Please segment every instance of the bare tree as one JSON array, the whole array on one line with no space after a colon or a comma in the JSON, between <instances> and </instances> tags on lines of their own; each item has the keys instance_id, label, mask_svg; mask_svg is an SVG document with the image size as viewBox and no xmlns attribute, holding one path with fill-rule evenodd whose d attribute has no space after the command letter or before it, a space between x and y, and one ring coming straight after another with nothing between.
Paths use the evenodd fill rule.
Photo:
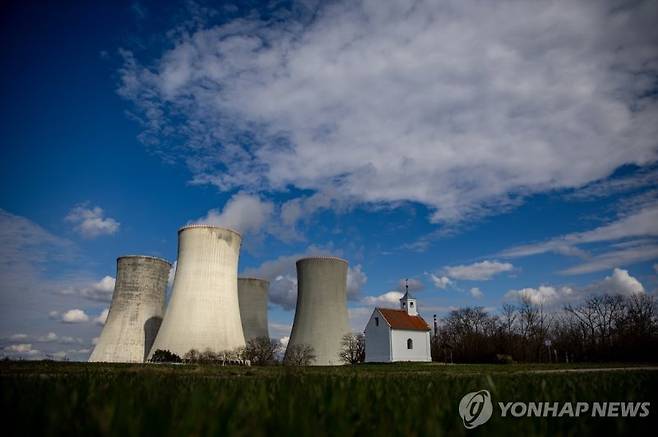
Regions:
<instances>
[{"instance_id":1,"label":"bare tree","mask_svg":"<svg viewBox=\"0 0 658 437\"><path fill-rule=\"evenodd\" d=\"M311 364L315 361L316 357L314 349L310 345L306 344L296 344L292 345L289 345L286 351L285 359L284 360L284 364L294 366L307 366Z\"/></svg>"},{"instance_id":2,"label":"bare tree","mask_svg":"<svg viewBox=\"0 0 658 437\"><path fill-rule=\"evenodd\" d=\"M244 353L244 358L250 360L251 364L262 365L269 365L276 362L276 354L279 349L279 344L278 342L267 337L258 337L249 340L246 345Z\"/></svg>"},{"instance_id":3,"label":"bare tree","mask_svg":"<svg viewBox=\"0 0 658 437\"><path fill-rule=\"evenodd\" d=\"M502 314L501 318L505 331L508 336L511 336L518 316L517 308L511 304L506 303L502 305Z\"/></svg>"},{"instance_id":4,"label":"bare tree","mask_svg":"<svg viewBox=\"0 0 658 437\"><path fill-rule=\"evenodd\" d=\"M339 353L339 359L346 364L353 364L362 363L365 359L365 339L363 333L348 333L343 336L341 343L341 349Z\"/></svg>"}]
</instances>

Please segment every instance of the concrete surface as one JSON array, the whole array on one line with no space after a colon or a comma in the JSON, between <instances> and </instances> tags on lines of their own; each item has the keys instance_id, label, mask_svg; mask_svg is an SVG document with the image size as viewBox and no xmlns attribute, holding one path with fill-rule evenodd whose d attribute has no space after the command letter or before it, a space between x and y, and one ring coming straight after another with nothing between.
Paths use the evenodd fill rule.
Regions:
<instances>
[{"instance_id":1,"label":"concrete surface","mask_svg":"<svg viewBox=\"0 0 658 437\"><path fill-rule=\"evenodd\" d=\"M228 351L245 345L240 315L237 285L237 272L241 238L240 234L232 230L219 227L203 225L190 225L180 229L177 265L170 301L151 353L158 349L168 350L182 357L186 353L192 349L203 351L209 349L215 352Z\"/></svg>"},{"instance_id":2,"label":"concrete surface","mask_svg":"<svg viewBox=\"0 0 658 437\"><path fill-rule=\"evenodd\" d=\"M163 259L146 256L125 256L117 258L117 270L115 287L107 319L97 343L89 359L90 362L143 362L148 354L161 324L164 311L166 287L171 264Z\"/></svg>"},{"instance_id":3,"label":"concrete surface","mask_svg":"<svg viewBox=\"0 0 658 437\"><path fill-rule=\"evenodd\" d=\"M238 278L238 293L241 318L245 341L260 337L269 337L267 310L269 282L265 280L256 278Z\"/></svg>"},{"instance_id":4,"label":"concrete surface","mask_svg":"<svg viewBox=\"0 0 658 437\"><path fill-rule=\"evenodd\" d=\"M347 273L348 265L347 261L333 257L310 257L297 260L298 294L294 321L288 348L296 344L308 344L313 348L316 355L316 359L313 365L337 365L342 364L338 357L341 347L342 337L350 331L347 308Z\"/></svg>"}]
</instances>

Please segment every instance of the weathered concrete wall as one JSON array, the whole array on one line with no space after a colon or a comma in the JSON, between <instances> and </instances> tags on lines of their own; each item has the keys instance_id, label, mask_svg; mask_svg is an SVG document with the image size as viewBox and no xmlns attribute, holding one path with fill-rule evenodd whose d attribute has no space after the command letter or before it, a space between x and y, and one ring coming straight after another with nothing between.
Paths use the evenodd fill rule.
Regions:
<instances>
[{"instance_id":1,"label":"weathered concrete wall","mask_svg":"<svg viewBox=\"0 0 658 437\"><path fill-rule=\"evenodd\" d=\"M259 337L269 337L268 325L267 308L269 282L265 280L256 278L238 278L238 293L241 318L245 341Z\"/></svg>"},{"instance_id":2,"label":"weathered concrete wall","mask_svg":"<svg viewBox=\"0 0 658 437\"><path fill-rule=\"evenodd\" d=\"M237 285L237 272L241 238L237 232L224 228L202 225L193 225L180 228L177 266L172 293L163 322L151 351L151 355L158 349L168 350L181 356L193 349L201 351L208 349L217 352L229 350L245 345L240 315Z\"/></svg>"},{"instance_id":3,"label":"weathered concrete wall","mask_svg":"<svg viewBox=\"0 0 658 437\"><path fill-rule=\"evenodd\" d=\"M161 324L164 312L165 294L171 264L163 259L145 256L125 256L117 258L117 270L115 287L107 319L97 343L89 359L90 362L143 362L148 354Z\"/></svg>"},{"instance_id":4,"label":"weathered concrete wall","mask_svg":"<svg viewBox=\"0 0 658 437\"><path fill-rule=\"evenodd\" d=\"M336 365L341 364L338 355L340 351L342 338L345 334L350 332L347 308L347 298L346 291L348 262L339 258L329 257L311 257L297 260L298 294L294 321L288 348L296 344L307 344L313 347L316 357L314 365Z\"/></svg>"}]
</instances>

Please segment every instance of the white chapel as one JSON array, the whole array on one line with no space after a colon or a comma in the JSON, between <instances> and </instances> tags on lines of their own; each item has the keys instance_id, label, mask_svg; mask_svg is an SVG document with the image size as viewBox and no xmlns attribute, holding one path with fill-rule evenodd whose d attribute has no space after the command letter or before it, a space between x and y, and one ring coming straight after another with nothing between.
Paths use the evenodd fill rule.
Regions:
<instances>
[{"instance_id":1,"label":"white chapel","mask_svg":"<svg viewBox=\"0 0 658 437\"><path fill-rule=\"evenodd\" d=\"M395 362L406 361L431 362L430 339L430 327L419 314L416 300L409 291L407 285L405 294L400 300L400 309L375 308L365 328L366 355L365 362Z\"/></svg>"}]
</instances>

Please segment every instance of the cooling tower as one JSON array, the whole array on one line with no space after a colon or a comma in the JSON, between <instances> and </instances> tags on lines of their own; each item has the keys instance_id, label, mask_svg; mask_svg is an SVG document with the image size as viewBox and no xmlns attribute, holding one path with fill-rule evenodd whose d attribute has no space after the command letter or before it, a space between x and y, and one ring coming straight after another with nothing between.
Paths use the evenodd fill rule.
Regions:
<instances>
[{"instance_id":1,"label":"cooling tower","mask_svg":"<svg viewBox=\"0 0 658 437\"><path fill-rule=\"evenodd\" d=\"M261 278L238 278L238 291L240 312L245 341L259 337L269 337L267 311L267 301L269 282Z\"/></svg>"},{"instance_id":2,"label":"cooling tower","mask_svg":"<svg viewBox=\"0 0 658 437\"><path fill-rule=\"evenodd\" d=\"M317 359L311 364L318 365L334 365L341 364L338 355L341 348L342 337L350 331L348 320L346 289L348 263L344 260L333 257L311 257L298 260L296 264L298 283L298 291L296 309L292 331L288 346L299 344L306 344L312 346Z\"/></svg>"},{"instance_id":3,"label":"cooling tower","mask_svg":"<svg viewBox=\"0 0 658 437\"><path fill-rule=\"evenodd\" d=\"M156 337L164 313L165 293L171 264L163 259L147 256L125 256L117 258L117 270L115 286L107 319L97 343L89 359L90 362L144 362Z\"/></svg>"},{"instance_id":4,"label":"cooling tower","mask_svg":"<svg viewBox=\"0 0 658 437\"><path fill-rule=\"evenodd\" d=\"M151 356L157 349L168 350L182 357L186 353L192 349L203 351L209 349L215 352L227 351L245 345L240 315L237 285L237 271L241 237L237 232L219 227L203 225L191 225L179 229L179 240L177 266L171 296L163 322L151 351Z\"/></svg>"}]
</instances>

